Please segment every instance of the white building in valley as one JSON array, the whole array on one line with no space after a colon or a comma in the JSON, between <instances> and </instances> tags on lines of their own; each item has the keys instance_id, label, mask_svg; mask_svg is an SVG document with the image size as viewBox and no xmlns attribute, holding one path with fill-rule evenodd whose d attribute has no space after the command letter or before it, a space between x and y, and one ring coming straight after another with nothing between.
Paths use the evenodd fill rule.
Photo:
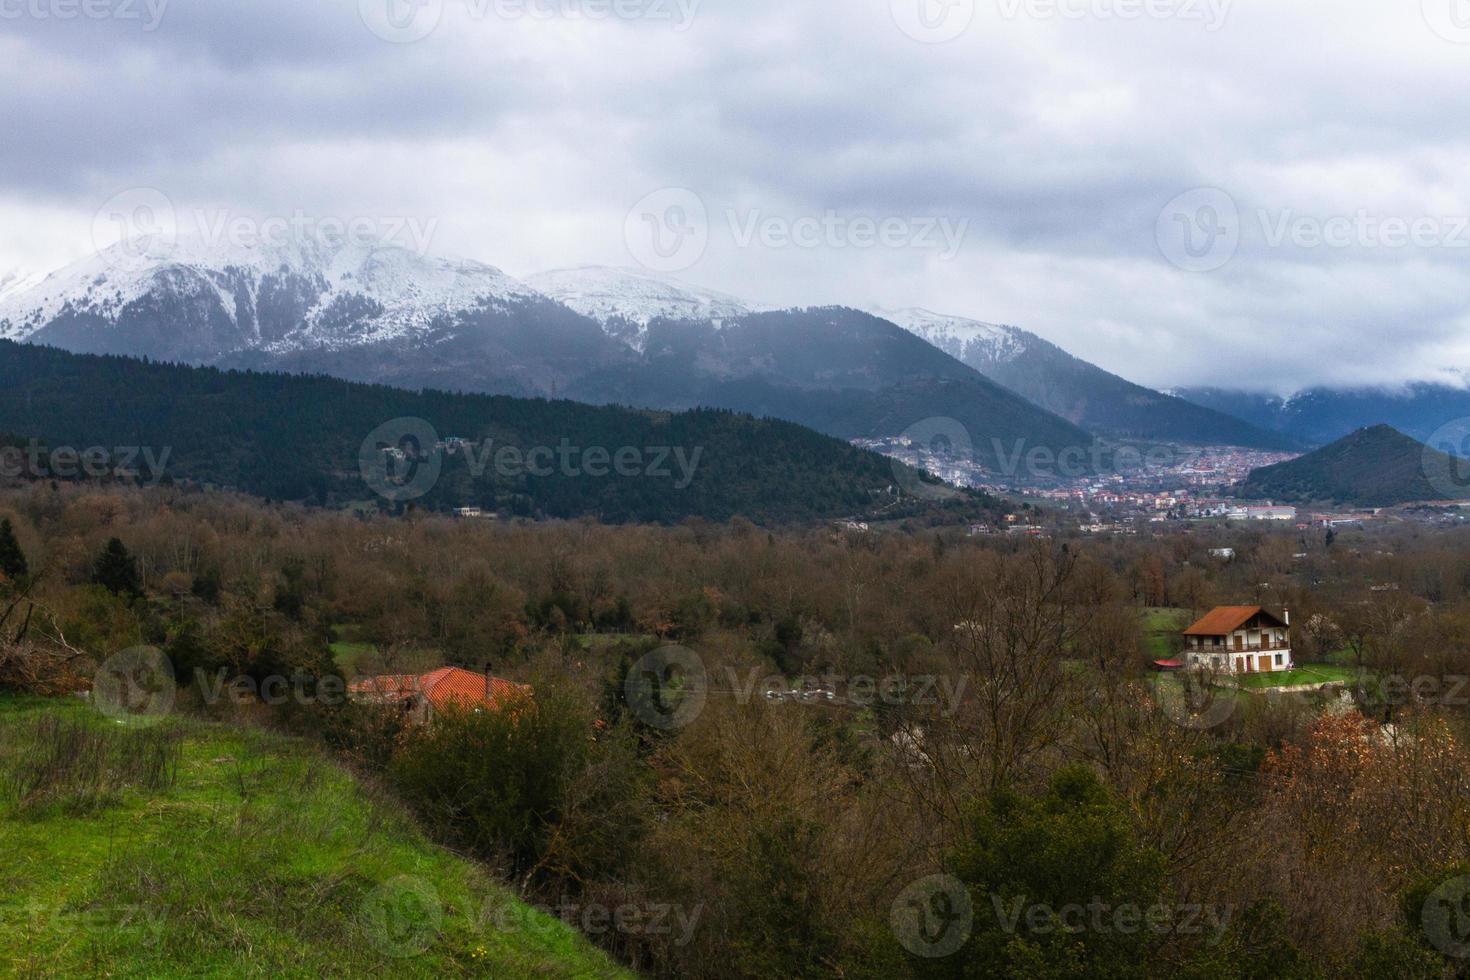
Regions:
<instances>
[{"instance_id":1,"label":"white building in valley","mask_svg":"<svg viewBox=\"0 0 1470 980\"><path fill-rule=\"evenodd\" d=\"M1186 667L1204 668L1233 674L1284 671L1293 667L1290 640L1289 611L1280 619L1259 606L1225 606L1216 608L1184 631L1184 656Z\"/></svg>"}]
</instances>

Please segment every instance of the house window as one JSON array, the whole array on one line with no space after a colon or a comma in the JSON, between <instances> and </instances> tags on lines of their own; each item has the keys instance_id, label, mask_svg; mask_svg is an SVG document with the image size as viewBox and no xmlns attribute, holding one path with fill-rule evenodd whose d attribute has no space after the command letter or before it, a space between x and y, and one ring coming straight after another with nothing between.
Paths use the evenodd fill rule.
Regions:
<instances>
[{"instance_id":1,"label":"house window","mask_svg":"<svg viewBox=\"0 0 1470 980\"><path fill-rule=\"evenodd\" d=\"M1223 667L1223 658L1217 655L1211 657L1211 666L1217 669Z\"/></svg>"},{"instance_id":2,"label":"house window","mask_svg":"<svg viewBox=\"0 0 1470 980\"><path fill-rule=\"evenodd\" d=\"M1283 665L1283 654L1276 654L1274 659L1275 661L1275 666L1279 667Z\"/></svg>"}]
</instances>

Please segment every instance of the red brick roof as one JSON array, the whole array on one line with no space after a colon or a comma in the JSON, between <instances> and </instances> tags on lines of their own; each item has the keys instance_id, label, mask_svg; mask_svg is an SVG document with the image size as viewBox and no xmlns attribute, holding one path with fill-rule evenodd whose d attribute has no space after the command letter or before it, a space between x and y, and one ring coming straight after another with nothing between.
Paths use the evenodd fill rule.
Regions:
<instances>
[{"instance_id":1,"label":"red brick roof","mask_svg":"<svg viewBox=\"0 0 1470 980\"><path fill-rule=\"evenodd\" d=\"M353 683L349 689L353 693L392 702L412 698L422 693L437 711L453 705L469 708L487 707L500 708L532 693L530 687L456 667L444 667L422 675L385 675L366 678Z\"/></svg>"},{"instance_id":2,"label":"red brick roof","mask_svg":"<svg viewBox=\"0 0 1470 980\"><path fill-rule=\"evenodd\" d=\"M1262 615L1279 627L1287 625L1259 606L1221 606L1214 609L1184 631L1184 635L1203 636L1225 636L1238 629L1257 615Z\"/></svg>"}]
</instances>

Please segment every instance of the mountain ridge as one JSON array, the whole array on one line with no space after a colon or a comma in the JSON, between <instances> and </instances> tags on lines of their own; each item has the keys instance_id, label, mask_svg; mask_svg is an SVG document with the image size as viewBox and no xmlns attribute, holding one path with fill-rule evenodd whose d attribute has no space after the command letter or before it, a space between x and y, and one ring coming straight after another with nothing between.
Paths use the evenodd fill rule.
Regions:
<instances>
[{"instance_id":1,"label":"mountain ridge","mask_svg":"<svg viewBox=\"0 0 1470 980\"><path fill-rule=\"evenodd\" d=\"M1334 442L1299 458L1252 471L1235 489L1240 496L1287 502L1382 507L1421 501L1470 499L1470 464L1421 443L1384 423L1357 430Z\"/></svg>"}]
</instances>

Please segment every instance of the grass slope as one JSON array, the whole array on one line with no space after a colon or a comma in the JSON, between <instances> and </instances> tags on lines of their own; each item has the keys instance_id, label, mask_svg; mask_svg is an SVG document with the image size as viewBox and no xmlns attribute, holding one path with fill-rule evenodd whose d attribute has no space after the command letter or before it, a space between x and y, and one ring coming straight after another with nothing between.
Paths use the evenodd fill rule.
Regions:
<instances>
[{"instance_id":1,"label":"grass slope","mask_svg":"<svg viewBox=\"0 0 1470 980\"><path fill-rule=\"evenodd\" d=\"M474 865L428 842L396 806L369 791L309 743L236 728L171 720L151 729L123 729L79 703L0 698L0 924L0 976L277 977L367 976L628 977L572 929L519 903Z\"/></svg>"}]
</instances>

